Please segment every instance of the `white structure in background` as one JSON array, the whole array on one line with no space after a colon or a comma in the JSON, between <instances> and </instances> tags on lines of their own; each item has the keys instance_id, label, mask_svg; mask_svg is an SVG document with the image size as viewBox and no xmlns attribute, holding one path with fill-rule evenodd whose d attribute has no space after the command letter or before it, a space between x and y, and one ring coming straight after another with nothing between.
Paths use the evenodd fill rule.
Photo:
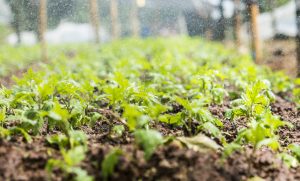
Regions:
<instances>
[{"instance_id":1,"label":"white structure in background","mask_svg":"<svg viewBox=\"0 0 300 181\"><path fill-rule=\"evenodd\" d=\"M48 31L46 35L46 38L48 42L53 44L66 43L78 43L85 42L94 41L94 35L93 30L90 24L86 23L87 24L79 24L68 22L62 22L56 29ZM108 34L107 31L100 27L99 33L101 42L105 42L109 40Z\"/></svg>"},{"instance_id":2,"label":"white structure in background","mask_svg":"<svg viewBox=\"0 0 300 181\"><path fill-rule=\"evenodd\" d=\"M21 36L22 44L27 45L32 45L36 44L37 40L37 39L34 33L33 32L29 32L28 31L24 32L21 32ZM16 34L14 33L15 34L10 34L7 38L7 42L12 45L16 45L18 41Z\"/></svg>"},{"instance_id":3,"label":"white structure in background","mask_svg":"<svg viewBox=\"0 0 300 181\"><path fill-rule=\"evenodd\" d=\"M6 0L0 0L0 24L9 24L10 19L11 15L10 17L11 14L10 9L6 2L4 1Z\"/></svg>"},{"instance_id":4,"label":"white structure in background","mask_svg":"<svg viewBox=\"0 0 300 181\"><path fill-rule=\"evenodd\" d=\"M221 15L219 10L220 0L192 0L193 3L197 10L202 12L209 11L210 15L213 19L219 19ZM224 0L223 2L224 14L225 18L231 18L234 14L234 3L230 0Z\"/></svg>"},{"instance_id":5,"label":"white structure in background","mask_svg":"<svg viewBox=\"0 0 300 181\"><path fill-rule=\"evenodd\" d=\"M180 35L187 35L188 33L188 31L185 18L182 12L181 12L178 18L178 22L179 30Z\"/></svg>"},{"instance_id":6,"label":"white structure in background","mask_svg":"<svg viewBox=\"0 0 300 181\"><path fill-rule=\"evenodd\" d=\"M62 22L56 29L50 30L46 33L46 38L47 42L51 44L70 43L75 43L90 42L94 40L94 34L92 28L89 24L78 24L70 22ZM21 34L22 42L23 44L30 45L37 43L37 38L33 32L22 32ZM102 42L105 42L109 40L109 36L107 32L107 31L102 28L100 28L100 38ZM17 42L17 38L16 34L12 34L10 35L9 35L7 40L11 44L16 44Z\"/></svg>"},{"instance_id":7,"label":"white structure in background","mask_svg":"<svg viewBox=\"0 0 300 181\"><path fill-rule=\"evenodd\" d=\"M260 15L259 19L260 35L262 39L267 39L271 38L277 33L278 33L290 36L295 37L297 32L296 21L296 8L295 1L293 0L287 4L283 6L278 8L274 11L274 15L276 22L277 26L275 31L272 30L272 14L270 13L264 13Z\"/></svg>"},{"instance_id":8,"label":"white structure in background","mask_svg":"<svg viewBox=\"0 0 300 181\"><path fill-rule=\"evenodd\" d=\"M296 21L296 12L295 14L296 8L295 2L296 1L292 0L290 2L285 5L278 8L273 12L273 16L275 17L276 25L277 25L275 31L272 28L272 13L268 12L269 13L263 13L258 17L259 33L261 39L266 40L272 38L277 32L277 34L281 34L293 37L295 37L297 32ZM248 26L246 23L243 27L243 39L246 41L250 40L249 39Z\"/></svg>"}]
</instances>

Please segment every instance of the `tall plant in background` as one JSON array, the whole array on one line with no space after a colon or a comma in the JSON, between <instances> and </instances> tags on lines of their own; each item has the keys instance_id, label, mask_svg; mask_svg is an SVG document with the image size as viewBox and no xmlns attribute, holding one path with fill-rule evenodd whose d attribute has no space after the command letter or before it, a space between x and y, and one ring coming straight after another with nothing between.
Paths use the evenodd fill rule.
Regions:
<instances>
[{"instance_id":1,"label":"tall plant in background","mask_svg":"<svg viewBox=\"0 0 300 181\"><path fill-rule=\"evenodd\" d=\"M23 22L24 18L23 13L24 15L24 11L23 9L25 1L23 0L18 1L14 0L7 0L8 5L9 4L11 11L13 15L12 22L11 21L12 26L16 33L17 37L17 42L20 43L21 43L21 32L23 28L21 27L25 26L20 22Z\"/></svg>"}]
</instances>

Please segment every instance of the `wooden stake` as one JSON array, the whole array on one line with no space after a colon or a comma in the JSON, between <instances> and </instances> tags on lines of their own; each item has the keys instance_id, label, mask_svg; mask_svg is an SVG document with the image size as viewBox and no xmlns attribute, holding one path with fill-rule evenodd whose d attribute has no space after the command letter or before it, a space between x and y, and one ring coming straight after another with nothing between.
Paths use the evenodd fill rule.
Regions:
<instances>
[{"instance_id":1,"label":"wooden stake","mask_svg":"<svg viewBox=\"0 0 300 181\"><path fill-rule=\"evenodd\" d=\"M110 2L110 11L111 17L112 33L112 39L115 40L119 38L120 30L118 19L118 0L110 0L111 4Z\"/></svg>"},{"instance_id":2,"label":"wooden stake","mask_svg":"<svg viewBox=\"0 0 300 181\"><path fill-rule=\"evenodd\" d=\"M258 27L257 18L259 14L259 8L258 4L256 0L248 0L247 3L249 11L250 17L250 23L252 39L252 50L254 54L254 58L256 63L260 63L262 59L262 50L261 43L259 38L259 34Z\"/></svg>"},{"instance_id":3,"label":"wooden stake","mask_svg":"<svg viewBox=\"0 0 300 181\"><path fill-rule=\"evenodd\" d=\"M300 77L300 2L299 0L295 0L296 4L296 14L297 30L296 40L297 50L297 77Z\"/></svg>"},{"instance_id":4,"label":"wooden stake","mask_svg":"<svg viewBox=\"0 0 300 181\"><path fill-rule=\"evenodd\" d=\"M47 44L45 36L45 34L47 30L47 0L40 0L39 7L39 34L41 49L41 55L42 61L46 62L48 57L47 52Z\"/></svg>"},{"instance_id":5,"label":"wooden stake","mask_svg":"<svg viewBox=\"0 0 300 181\"><path fill-rule=\"evenodd\" d=\"M99 28L99 24L100 20L99 19L98 4L97 0L89 0L90 12L90 18L94 33L95 41L97 43L101 42L100 41Z\"/></svg>"},{"instance_id":6,"label":"wooden stake","mask_svg":"<svg viewBox=\"0 0 300 181\"><path fill-rule=\"evenodd\" d=\"M132 33L133 37L139 37L140 33L140 24L138 14L138 9L136 0L132 0L132 8L130 12L130 16L132 27L131 26L132 30Z\"/></svg>"},{"instance_id":7,"label":"wooden stake","mask_svg":"<svg viewBox=\"0 0 300 181\"><path fill-rule=\"evenodd\" d=\"M239 50L241 46L241 29L242 19L240 11L240 0L234 0L235 4L235 9L234 22L234 26L235 38L236 46Z\"/></svg>"}]
</instances>

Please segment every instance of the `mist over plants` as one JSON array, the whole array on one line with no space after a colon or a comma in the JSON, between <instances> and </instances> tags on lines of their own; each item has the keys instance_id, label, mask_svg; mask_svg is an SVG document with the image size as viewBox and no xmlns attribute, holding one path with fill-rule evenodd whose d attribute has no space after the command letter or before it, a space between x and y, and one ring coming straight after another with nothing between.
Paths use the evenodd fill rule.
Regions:
<instances>
[{"instance_id":1,"label":"mist over plants","mask_svg":"<svg viewBox=\"0 0 300 181\"><path fill-rule=\"evenodd\" d=\"M245 180L300 180L300 150L299 127L300 85L299 72L300 42L296 32L286 33L281 29L282 18L287 17L287 24L293 19L294 26L300 25L300 4L287 0L274 1L264 0L256 1L222 0L208 1L184 0L84 0L5 0L11 13L0 28L0 164L0 180L81 180L85 181L100 180ZM265 39L259 34L270 29L270 39ZM296 7L298 11L292 12L291 8ZM264 28L259 25L267 22Z\"/></svg>"}]
</instances>

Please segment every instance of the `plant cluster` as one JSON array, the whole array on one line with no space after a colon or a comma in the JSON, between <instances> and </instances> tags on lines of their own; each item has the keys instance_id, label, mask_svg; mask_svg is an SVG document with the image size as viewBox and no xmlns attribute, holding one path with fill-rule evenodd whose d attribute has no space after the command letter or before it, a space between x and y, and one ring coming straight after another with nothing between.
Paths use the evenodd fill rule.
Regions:
<instances>
[{"instance_id":1,"label":"plant cluster","mask_svg":"<svg viewBox=\"0 0 300 181\"><path fill-rule=\"evenodd\" d=\"M278 151L283 159L295 167L299 161L299 145L293 144L285 148L281 146L278 140L278 129L289 124L272 113L270 106L276 99L275 93L292 90L294 83L282 73L273 73L269 69L257 66L252 63L249 57L240 55L234 51L225 49L220 44L210 43L198 39L182 38L168 40L162 39L135 40L131 39L97 47L85 45L68 47L75 55L71 57L65 53L57 53L50 63L42 65L38 71L29 70L20 78L15 78L16 84L10 88L2 87L0 91L0 138L9 139L16 135L22 135L29 144L36 135L48 134L47 141L52 147L60 150L61 159L53 158L48 161L47 169L50 173L56 169L60 169L67 175L73 175L76 180L92 180L88 173L80 167L80 163L85 159L88 148L88 135L84 132L83 127L93 127L100 122L105 122L111 127L106 134L112 139L117 139L121 137L127 132L134 137L136 146L144 150L145 160L150 159L156 148L174 141L178 141L189 148L207 148L223 151L224 155L230 155L233 151L250 144L256 149L266 146ZM224 121L209 111L209 107L213 105L221 105L225 102L231 102L225 118L236 124L242 120L246 120L246 126L238 131L234 141L228 141L223 129ZM113 172L120 156L125 154L117 145L104 159L99 169L102 173L104 179L108 179ZM164 135L154 128L156 124L164 124L184 131L185 137L177 138L171 135Z\"/></svg>"}]
</instances>

